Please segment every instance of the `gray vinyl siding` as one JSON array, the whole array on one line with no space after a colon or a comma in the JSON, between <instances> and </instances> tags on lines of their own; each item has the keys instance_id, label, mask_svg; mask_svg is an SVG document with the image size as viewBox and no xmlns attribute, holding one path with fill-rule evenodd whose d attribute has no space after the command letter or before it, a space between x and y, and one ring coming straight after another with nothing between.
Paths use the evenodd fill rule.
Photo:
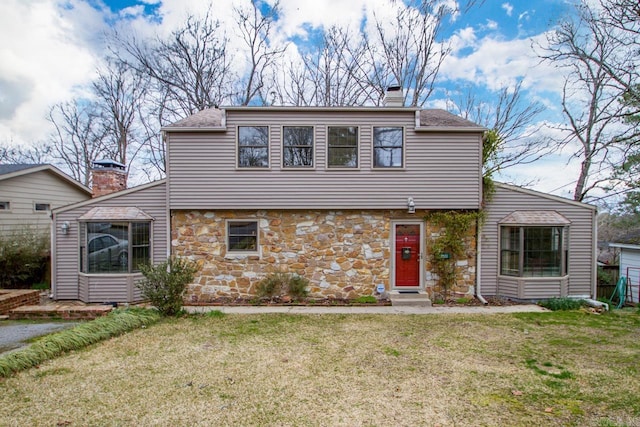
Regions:
<instances>
[{"instance_id":1,"label":"gray vinyl siding","mask_svg":"<svg viewBox=\"0 0 640 427\"><path fill-rule=\"evenodd\" d=\"M138 207L153 218L151 232L152 260L155 264L163 261L167 258L168 232L166 198L166 185L163 180L158 183L145 186L140 190L125 190L122 195L106 196L90 203L81 204L77 207L65 208L55 214L55 225L54 238L55 246L52 278L55 284L55 299L77 299L87 302L131 302L140 300L140 294L134 285L134 279L142 277L138 274L131 275L115 274L89 275L79 273L79 246L80 242L78 218L91 209L97 206L108 207ZM61 224L66 221L71 225L68 234L63 235L59 232Z\"/></svg>"},{"instance_id":2,"label":"gray vinyl siding","mask_svg":"<svg viewBox=\"0 0 640 427\"><path fill-rule=\"evenodd\" d=\"M33 172L0 181L0 201L10 201L10 211L0 211L0 232L7 232L18 231L26 227L35 229L48 233L51 223L49 211L34 211L34 203L48 203L52 210L59 207L89 199L91 195L86 192L46 170Z\"/></svg>"},{"instance_id":3,"label":"gray vinyl siding","mask_svg":"<svg viewBox=\"0 0 640 427\"><path fill-rule=\"evenodd\" d=\"M418 209L478 209L481 199L481 132L445 132L415 131L415 111L299 111L262 111L227 111L226 132L181 132L167 131L169 196L171 209L397 209L406 207L408 197L413 197ZM266 169L236 169L236 140L237 126L261 126L270 126L269 153L270 167ZM282 168L282 126L314 126L315 136L314 168L301 170ZM359 167L355 169L327 169L327 126L357 126L359 131ZM374 126L404 127L404 168L373 168L372 135Z\"/></svg>"},{"instance_id":4,"label":"gray vinyl siding","mask_svg":"<svg viewBox=\"0 0 640 427\"><path fill-rule=\"evenodd\" d=\"M620 254L620 259L619 263L620 267L620 277L624 276L627 277L628 282L631 286L632 293L631 295L633 302L638 303L639 301L640 287L640 250L626 248L622 248Z\"/></svg>"},{"instance_id":5,"label":"gray vinyl siding","mask_svg":"<svg viewBox=\"0 0 640 427\"><path fill-rule=\"evenodd\" d=\"M480 285L481 293L486 296L496 295L524 299L539 299L564 296L592 296L595 280L594 271L596 236L594 236L594 224L596 216L596 209L590 206L531 191L520 190L514 187L497 184L492 200L487 204L485 222L481 232L481 258ZM515 210L554 210L566 217L570 222L568 236L568 275L566 279L558 278L520 278L499 276L499 221Z\"/></svg>"}]
</instances>

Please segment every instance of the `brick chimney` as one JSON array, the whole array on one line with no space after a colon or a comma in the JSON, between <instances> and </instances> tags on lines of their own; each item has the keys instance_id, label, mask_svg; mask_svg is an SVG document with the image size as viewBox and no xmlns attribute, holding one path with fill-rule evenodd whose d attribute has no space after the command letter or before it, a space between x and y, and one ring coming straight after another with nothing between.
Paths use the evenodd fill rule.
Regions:
<instances>
[{"instance_id":1,"label":"brick chimney","mask_svg":"<svg viewBox=\"0 0 640 427\"><path fill-rule=\"evenodd\" d=\"M384 107L403 107L404 103L403 92L401 86L389 86L384 97L383 102Z\"/></svg>"},{"instance_id":2,"label":"brick chimney","mask_svg":"<svg viewBox=\"0 0 640 427\"><path fill-rule=\"evenodd\" d=\"M97 197L126 189L127 185L127 176L128 176L125 165L112 160L98 160L93 162L92 167L92 197Z\"/></svg>"}]
</instances>

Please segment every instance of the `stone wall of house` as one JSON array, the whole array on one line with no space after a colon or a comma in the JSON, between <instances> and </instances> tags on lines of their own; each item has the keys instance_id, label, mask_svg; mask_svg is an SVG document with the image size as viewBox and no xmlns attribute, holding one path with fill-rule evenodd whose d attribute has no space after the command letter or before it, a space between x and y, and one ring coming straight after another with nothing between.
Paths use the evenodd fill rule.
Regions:
<instances>
[{"instance_id":1,"label":"stone wall of house","mask_svg":"<svg viewBox=\"0 0 640 427\"><path fill-rule=\"evenodd\" d=\"M377 284L383 284L389 291L391 259L391 220L424 218L426 211L410 215L403 211L374 210L362 211L222 211L172 211L172 253L200 262L202 266L193 283L189 286L186 297L187 301L205 303L220 297L255 297L257 284L269 273L280 271L296 273L308 279L311 297L350 298L375 294ZM226 221L230 219L258 220L260 255L226 253ZM455 291L462 294L472 292L475 281L475 241L470 241L469 260L459 262L459 286ZM426 284L429 291L437 290L437 277L429 272L430 263L426 260ZM426 239L436 235L441 230L432 230L426 225Z\"/></svg>"}]
</instances>

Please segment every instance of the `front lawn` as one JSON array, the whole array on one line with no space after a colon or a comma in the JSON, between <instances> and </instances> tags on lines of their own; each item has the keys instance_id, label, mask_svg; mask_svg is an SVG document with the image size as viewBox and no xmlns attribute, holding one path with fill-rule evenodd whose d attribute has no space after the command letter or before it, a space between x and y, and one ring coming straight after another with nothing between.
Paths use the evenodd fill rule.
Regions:
<instances>
[{"instance_id":1,"label":"front lawn","mask_svg":"<svg viewBox=\"0 0 640 427\"><path fill-rule=\"evenodd\" d=\"M640 426L640 314L636 311L597 315L578 312L460 315L226 315L219 313L164 321L59 358L0 381L0 425L289 425L366 426L411 425L444 426L513 425Z\"/></svg>"}]
</instances>

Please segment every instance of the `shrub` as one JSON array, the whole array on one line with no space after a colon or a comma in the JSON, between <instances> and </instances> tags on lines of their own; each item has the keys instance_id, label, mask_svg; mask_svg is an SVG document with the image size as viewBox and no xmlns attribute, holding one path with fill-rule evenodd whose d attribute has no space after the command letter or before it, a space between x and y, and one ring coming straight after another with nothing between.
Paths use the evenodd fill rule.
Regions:
<instances>
[{"instance_id":1,"label":"shrub","mask_svg":"<svg viewBox=\"0 0 640 427\"><path fill-rule=\"evenodd\" d=\"M256 290L257 295L261 298L267 298L271 299L278 298L284 295L288 295L295 299L300 299L306 297L308 293L307 287L309 283L307 279L296 274L281 272L277 272L268 275L258 283Z\"/></svg>"},{"instance_id":2,"label":"shrub","mask_svg":"<svg viewBox=\"0 0 640 427\"><path fill-rule=\"evenodd\" d=\"M171 257L164 262L154 266L150 265L142 265L140 269L145 278L136 285L141 291L142 296L153 304L163 316L173 316L179 314L183 305L183 295L186 289L186 285L193 281L195 274L200 268L197 264L189 260L183 258Z\"/></svg>"},{"instance_id":3,"label":"shrub","mask_svg":"<svg viewBox=\"0 0 640 427\"><path fill-rule=\"evenodd\" d=\"M538 304L543 307L553 311L558 311L577 310L581 308L585 304L583 300L571 298L553 298L546 300L540 301Z\"/></svg>"},{"instance_id":4,"label":"shrub","mask_svg":"<svg viewBox=\"0 0 640 427\"><path fill-rule=\"evenodd\" d=\"M25 227L25 228L10 234L0 236L0 288L29 288L34 283L41 282L44 276L49 256L49 238L47 234L35 229Z\"/></svg>"}]
</instances>

